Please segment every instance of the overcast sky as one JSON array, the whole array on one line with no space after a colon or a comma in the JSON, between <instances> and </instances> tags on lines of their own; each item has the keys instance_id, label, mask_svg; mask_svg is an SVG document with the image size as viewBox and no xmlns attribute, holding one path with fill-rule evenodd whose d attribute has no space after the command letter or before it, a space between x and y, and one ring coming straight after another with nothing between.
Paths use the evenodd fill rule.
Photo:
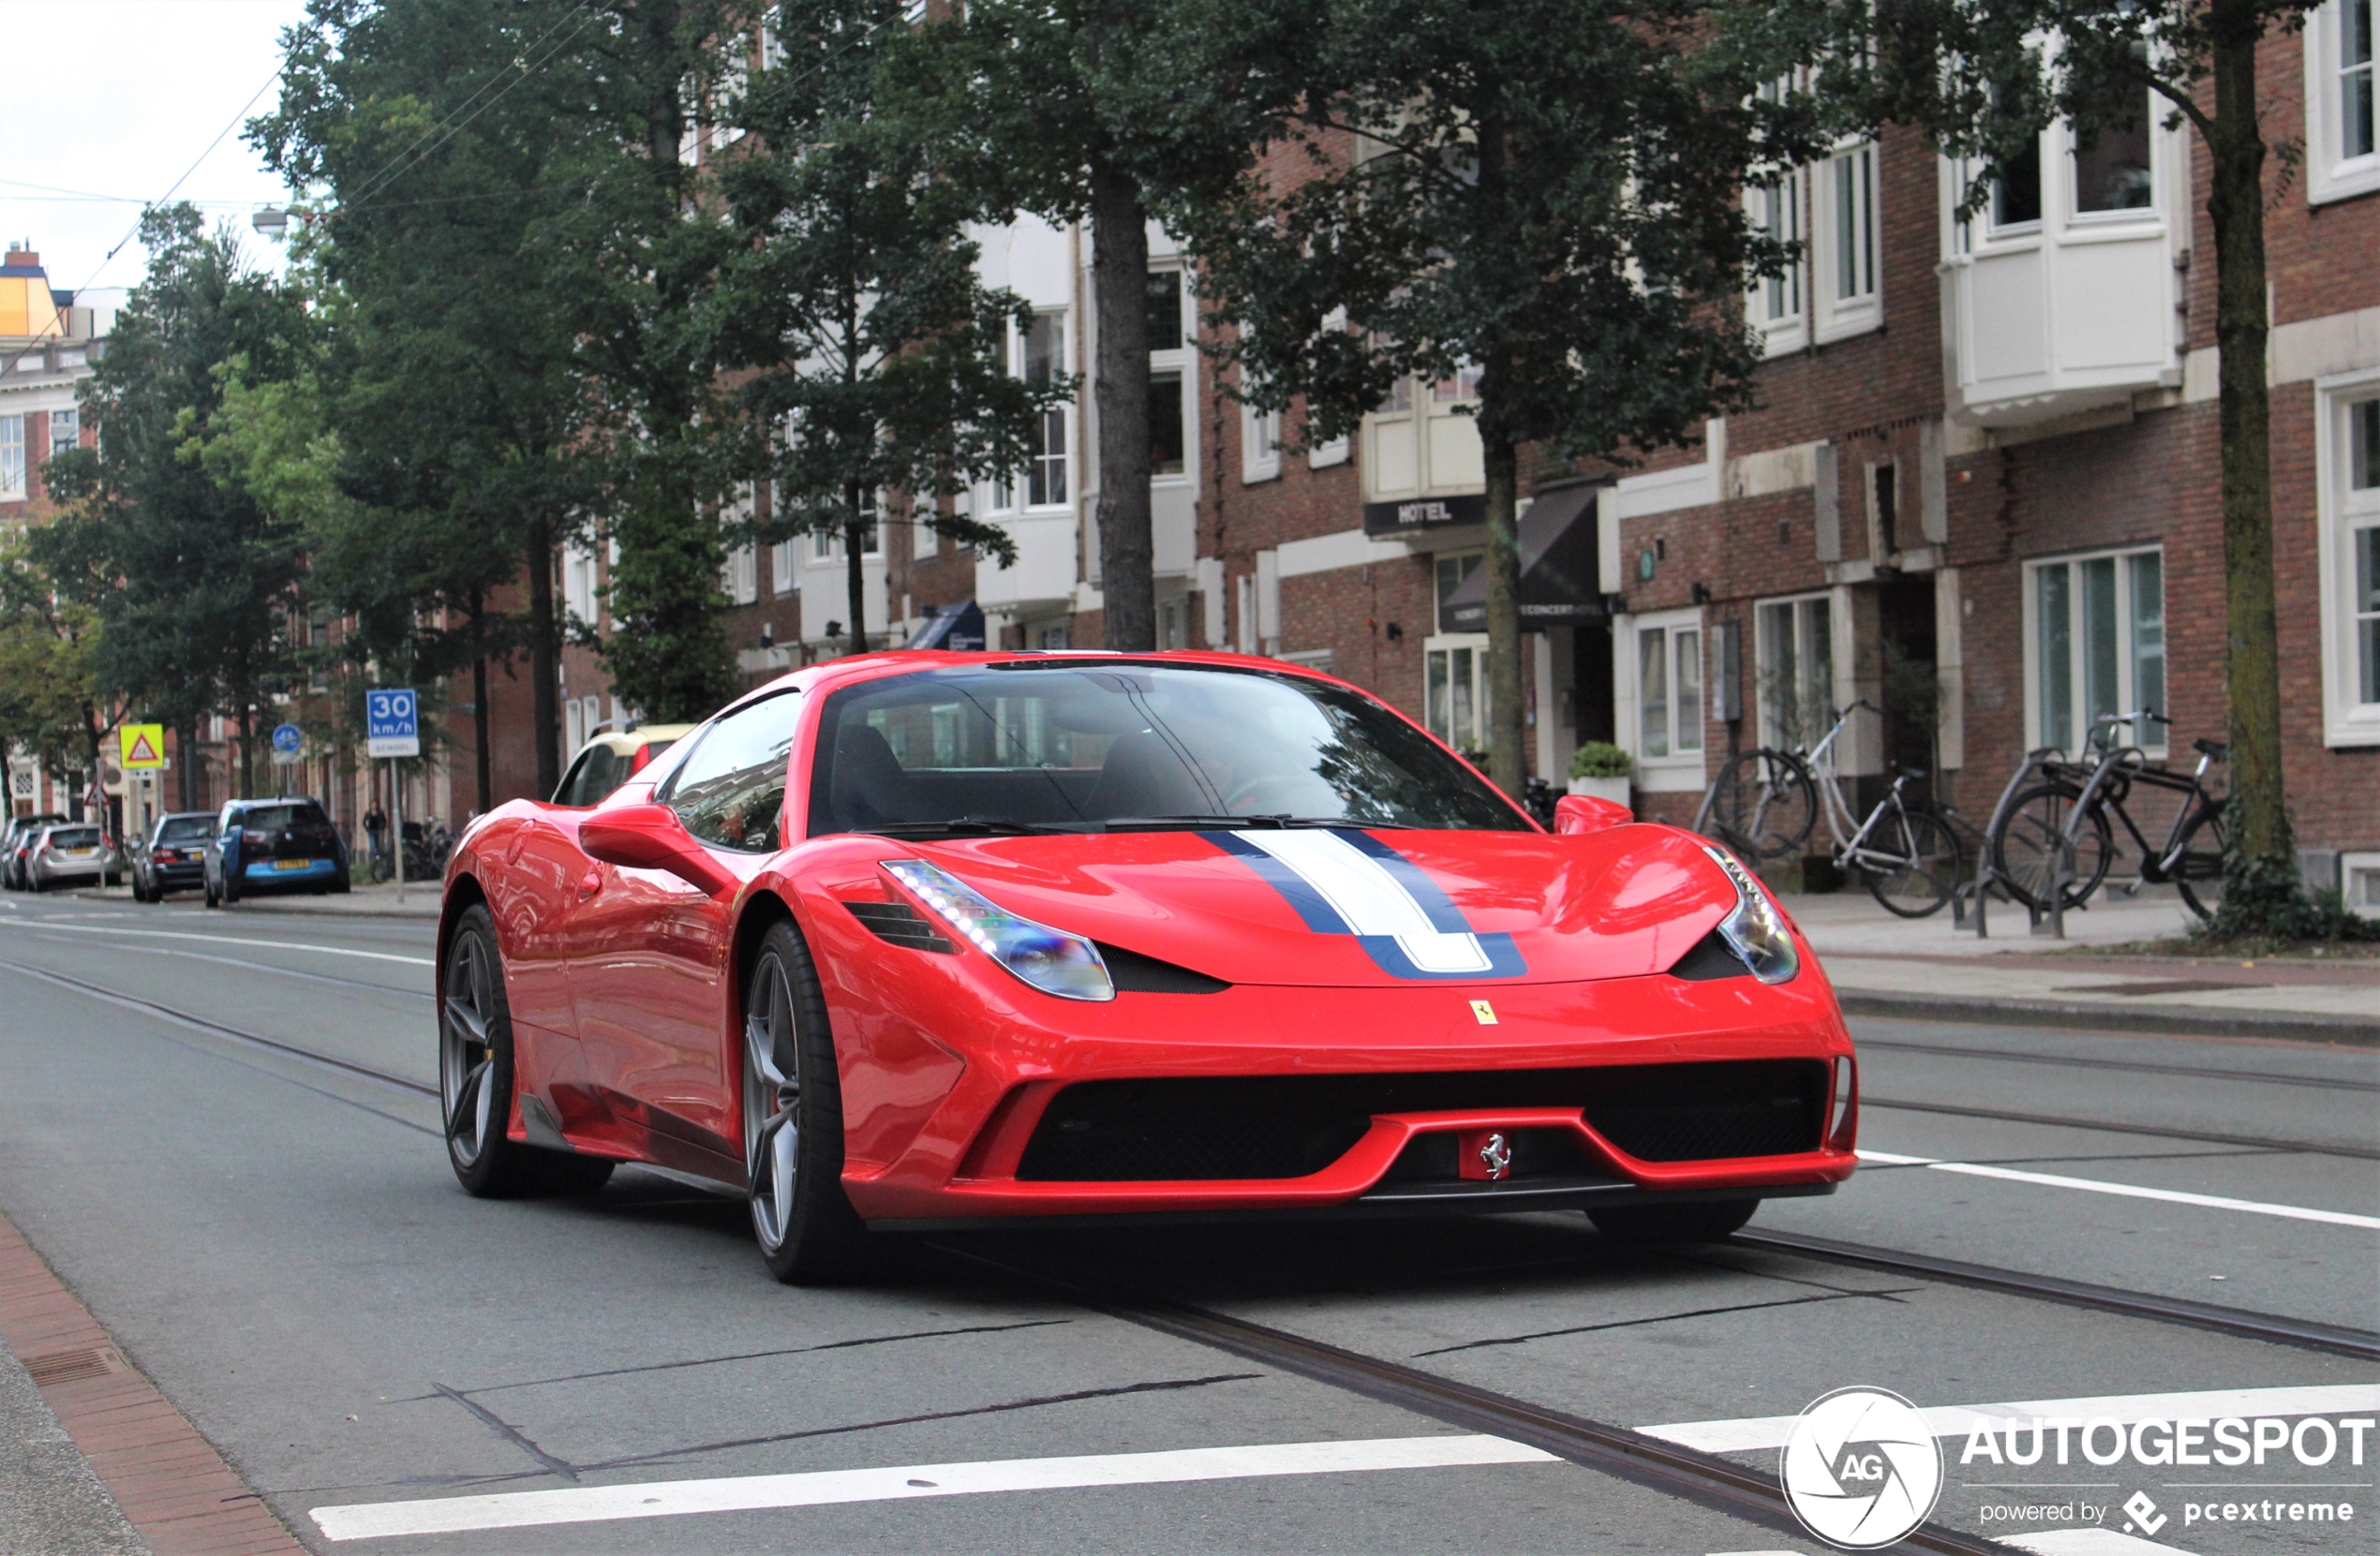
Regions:
<instances>
[{"instance_id":1,"label":"overcast sky","mask_svg":"<svg viewBox=\"0 0 2380 1556\"><path fill-rule=\"evenodd\" d=\"M135 224L143 201L156 200L188 171L175 198L193 200L213 218L237 219L255 259L278 267L278 252L246 226L253 206L283 198L283 188L242 138L238 122L273 106L279 33L304 17L304 0L0 0L0 61L7 61L7 85L0 92L0 238L32 243L56 288L134 286L141 277L147 258L136 239L101 266L108 252ZM211 152L207 144L231 126Z\"/></svg>"}]
</instances>

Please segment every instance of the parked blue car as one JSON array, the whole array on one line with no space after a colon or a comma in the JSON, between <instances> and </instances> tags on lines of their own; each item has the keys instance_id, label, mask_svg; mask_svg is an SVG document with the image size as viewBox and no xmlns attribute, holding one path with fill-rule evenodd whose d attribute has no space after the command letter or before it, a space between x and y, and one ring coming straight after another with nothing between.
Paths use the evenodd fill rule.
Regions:
<instances>
[{"instance_id":1,"label":"parked blue car","mask_svg":"<svg viewBox=\"0 0 2380 1556\"><path fill-rule=\"evenodd\" d=\"M206 907L218 907L252 894L347 892L350 888L349 851L319 802L310 797L232 800L220 811L215 835L205 844L203 890Z\"/></svg>"}]
</instances>

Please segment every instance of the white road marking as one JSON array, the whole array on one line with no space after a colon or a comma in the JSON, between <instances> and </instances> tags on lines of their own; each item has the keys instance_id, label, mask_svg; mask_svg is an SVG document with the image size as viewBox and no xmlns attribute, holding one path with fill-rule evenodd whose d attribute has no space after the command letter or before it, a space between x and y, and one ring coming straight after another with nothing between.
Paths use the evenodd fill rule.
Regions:
<instances>
[{"instance_id":1,"label":"white road marking","mask_svg":"<svg viewBox=\"0 0 2380 1556\"><path fill-rule=\"evenodd\" d=\"M1921 1166L1930 1170L2053 1187L2371 1229L2380 1229L2380 1217L2203 1194L1980 1164L1888 1153L1862 1148L1858 1153L1862 1161L1885 1165Z\"/></svg>"},{"instance_id":2,"label":"white road marking","mask_svg":"<svg viewBox=\"0 0 2380 1556\"><path fill-rule=\"evenodd\" d=\"M1266 832L1251 830L1238 835L1241 839L1276 859L1310 885L1358 935L1391 937L1418 970L1435 973L1488 972L1494 964L1473 933L1446 933L1435 928L1411 891L1377 860L1331 832L1323 830Z\"/></svg>"},{"instance_id":3,"label":"white road marking","mask_svg":"<svg viewBox=\"0 0 2380 1556\"><path fill-rule=\"evenodd\" d=\"M197 933L64 924L53 921L30 920L21 926L61 932L74 932L105 935L132 935L307 952L423 966L436 966L432 958L297 942Z\"/></svg>"},{"instance_id":4,"label":"white road marking","mask_svg":"<svg viewBox=\"0 0 2380 1556\"><path fill-rule=\"evenodd\" d=\"M979 1493L1439 1467L1560 1462L1556 1456L1515 1442L1483 1434L1236 1446L1139 1453L935 1464L594 1487L317 1508L310 1513L327 1538L335 1541Z\"/></svg>"},{"instance_id":5,"label":"white road marking","mask_svg":"<svg viewBox=\"0 0 2380 1556\"><path fill-rule=\"evenodd\" d=\"M2000 1543L2041 1556L2190 1556L2179 1549L2105 1528L2073 1528L2027 1533L1993 1534Z\"/></svg>"},{"instance_id":6,"label":"white road marking","mask_svg":"<svg viewBox=\"0 0 2380 1556\"><path fill-rule=\"evenodd\" d=\"M1967 1436L1978 1423L2040 1418L2110 1419L2128 1425L2141 1420L2217 1419L2227 1417L2331 1415L2380 1412L2380 1384L2289 1386L2016 1401L1926 1408L1922 1413L1937 1436ZM1645 1434L1713 1453L1733 1453L1782 1447L1799 1416L1775 1416L1645 1426L1636 1429Z\"/></svg>"}]
</instances>

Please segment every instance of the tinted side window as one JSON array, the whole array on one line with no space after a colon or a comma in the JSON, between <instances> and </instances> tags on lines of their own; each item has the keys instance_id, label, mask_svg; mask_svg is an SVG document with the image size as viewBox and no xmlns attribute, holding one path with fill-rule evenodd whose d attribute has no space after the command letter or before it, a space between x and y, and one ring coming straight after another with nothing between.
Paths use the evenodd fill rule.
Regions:
<instances>
[{"instance_id":1,"label":"tinted side window","mask_svg":"<svg viewBox=\"0 0 2380 1556\"><path fill-rule=\"evenodd\" d=\"M707 844L746 852L773 852L780 845L786 780L798 707L796 696L782 693L749 706L719 721L702 734L671 780L666 801L692 835Z\"/></svg>"}]
</instances>

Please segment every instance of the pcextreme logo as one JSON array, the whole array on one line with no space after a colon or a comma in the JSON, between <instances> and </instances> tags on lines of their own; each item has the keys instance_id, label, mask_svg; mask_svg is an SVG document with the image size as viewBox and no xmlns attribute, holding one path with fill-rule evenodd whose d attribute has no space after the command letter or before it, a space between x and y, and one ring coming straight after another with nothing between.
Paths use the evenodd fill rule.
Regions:
<instances>
[{"instance_id":1,"label":"pcextreme logo","mask_svg":"<svg viewBox=\"0 0 2380 1556\"><path fill-rule=\"evenodd\" d=\"M1924 1523L1934 1508L1943 1483L1943 1460L1928 1423L1910 1400L1887 1390L1856 1386L1833 1391L1810 1404L1797 1420L1786 1443L1780 1471L1783 1491L1795 1517L1818 1538L1841 1549L1865 1550L1892 1545Z\"/></svg>"}]
</instances>

